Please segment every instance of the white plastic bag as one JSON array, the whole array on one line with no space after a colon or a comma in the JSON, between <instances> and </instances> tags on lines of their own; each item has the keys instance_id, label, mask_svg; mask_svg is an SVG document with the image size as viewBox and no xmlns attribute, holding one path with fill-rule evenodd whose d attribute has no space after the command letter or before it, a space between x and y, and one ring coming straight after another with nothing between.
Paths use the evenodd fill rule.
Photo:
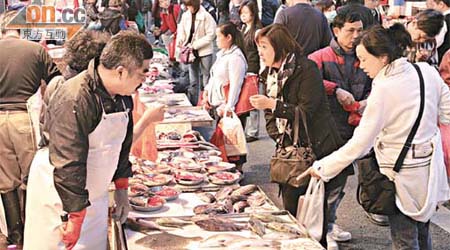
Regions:
<instances>
[{"instance_id":1,"label":"white plastic bag","mask_svg":"<svg viewBox=\"0 0 450 250\"><path fill-rule=\"evenodd\" d=\"M323 180L315 178L311 178L305 195L300 196L298 203L297 214L297 218L298 222L304 226L308 232L311 237L317 240L320 240L323 232L323 222L324 218L323 214L324 210L325 189Z\"/></svg>"},{"instance_id":2,"label":"white plastic bag","mask_svg":"<svg viewBox=\"0 0 450 250\"><path fill-rule=\"evenodd\" d=\"M227 156L234 156L243 155L247 154L247 148L244 130L240 121L237 115L233 111L230 116L226 115L220 120L218 125L222 129L224 136L225 151Z\"/></svg>"}]
</instances>

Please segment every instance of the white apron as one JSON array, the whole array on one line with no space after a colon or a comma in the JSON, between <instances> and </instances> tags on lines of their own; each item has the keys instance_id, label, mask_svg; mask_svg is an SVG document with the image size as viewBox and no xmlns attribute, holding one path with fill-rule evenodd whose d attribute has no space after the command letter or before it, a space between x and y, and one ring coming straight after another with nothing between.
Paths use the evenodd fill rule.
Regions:
<instances>
[{"instance_id":1,"label":"white apron","mask_svg":"<svg viewBox=\"0 0 450 250\"><path fill-rule=\"evenodd\" d=\"M108 187L117 168L121 147L126 135L128 122L128 111L106 114L103 109L102 119L96 128L89 136L89 149L87 161L87 171L86 188L89 193L89 200L91 204L87 209L87 213L82 226L80 238L74 249L100 250L107 249L107 227L108 205ZM24 249L32 250L41 249L51 250L56 249L64 249L60 228L62 222L60 217L63 213L61 200L54 186L53 172L55 168L50 164L48 148L43 148L37 152L30 169L27 198Z\"/></svg>"}]
</instances>

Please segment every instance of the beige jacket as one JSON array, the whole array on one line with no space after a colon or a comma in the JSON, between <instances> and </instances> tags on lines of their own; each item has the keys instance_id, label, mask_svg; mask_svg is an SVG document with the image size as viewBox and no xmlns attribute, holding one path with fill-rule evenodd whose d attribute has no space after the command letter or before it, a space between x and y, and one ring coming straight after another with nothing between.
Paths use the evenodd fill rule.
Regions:
<instances>
[{"instance_id":1,"label":"beige jacket","mask_svg":"<svg viewBox=\"0 0 450 250\"><path fill-rule=\"evenodd\" d=\"M215 39L216 22L210 14L201 6L195 17L195 28L193 36L191 43L193 49L198 51L200 57L210 55L213 53L213 43ZM177 41L178 49L182 46L186 45L190 32L192 20L192 15L190 11L187 11L182 14L181 20L177 28Z\"/></svg>"}]
</instances>

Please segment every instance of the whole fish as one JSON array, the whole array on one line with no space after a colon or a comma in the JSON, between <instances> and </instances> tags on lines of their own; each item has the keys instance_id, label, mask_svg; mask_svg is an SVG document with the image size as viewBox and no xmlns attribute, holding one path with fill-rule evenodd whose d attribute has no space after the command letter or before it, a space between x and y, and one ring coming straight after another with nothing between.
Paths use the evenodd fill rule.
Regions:
<instances>
[{"instance_id":1,"label":"whole fish","mask_svg":"<svg viewBox=\"0 0 450 250\"><path fill-rule=\"evenodd\" d=\"M259 194L249 196L247 199L247 201L251 207L258 207L262 205L266 202L266 197L264 195L257 193Z\"/></svg>"},{"instance_id":2,"label":"whole fish","mask_svg":"<svg viewBox=\"0 0 450 250\"><path fill-rule=\"evenodd\" d=\"M216 200L222 200L229 196L233 191L234 189L232 187L228 186L221 188L215 195Z\"/></svg>"},{"instance_id":3,"label":"whole fish","mask_svg":"<svg viewBox=\"0 0 450 250\"><path fill-rule=\"evenodd\" d=\"M220 247L226 247L231 241L240 240L245 240L248 238L239 235L231 234L216 234L212 236L211 236L200 242L199 247L203 248Z\"/></svg>"},{"instance_id":4,"label":"whole fish","mask_svg":"<svg viewBox=\"0 0 450 250\"><path fill-rule=\"evenodd\" d=\"M197 196L203 201L207 203L212 203L216 201L216 199L213 194L207 192L205 193L198 193Z\"/></svg>"},{"instance_id":5,"label":"whole fish","mask_svg":"<svg viewBox=\"0 0 450 250\"><path fill-rule=\"evenodd\" d=\"M249 198L245 195L233 195L229 196L229 198L233 204L240 201L245 201Z\"/></svg>"},{"instance_id":6,"label":"whole fish","mask_svg":"<svg viewBox=\"0 0 450 250\"><path fill-rule=\"evenodd\" d=\"M286 240L295 239L301 237L297 234L293 234L291 233L274 231L274 232L267 233L261 238L268 240Z\"/></svg>"},{"instance_id":7,"label":"whole fish","mask_svg":"<svg viewBox=\"0 0 450 250\"><path fill-rule=\"evenodd\" d=\"M300 235L304 235L300 230L292 226L287 225L287 224L276 222L271 222L266 225L266 227L275 231L282 232L290 233Z\"/></svg>"},{"instance_id":8,"label":"whole fish","mask_svg":"<svg viewBox=\"0 0 450 250\"><path fill-rule=\"evenodd\" d=\"M127 223L128 228L129 228L134 231L140 232L144 232L154 230L164 231L163 230L159 225L152 221L136 218L128 218L126 223Z\"/></svg>"},{"instance_id":9,"label":"whole fish","mask_svg":"<svg viewBox=\"0 0 450 250\"><path fill-rule=\"evenodd\" d=\"M214 203L210 204L205 204L196 206L193 210L195 214L226 214L232 211L232 207L231 205L231 209L224 204Z\"/></svg>"},{"instance_id":10,"label":"whole fish","mask_svg":"<svg viewBox=\"0 0 450 250\"><path fill-rule=\"evenodd\" d=\"M260 220L263 222L267 223L272 222L287 223L291 223L291 221L286 220L277 216L276 216L269 214L264 214L254 213L250 216L253 218L255 218Z\"/></svg>"},{"instance_id":11,"label":"whole fish","mask_svg":"<svg viewBox=\"0 0 450 250\"><path fill-rule=\"evenodd\" d=\"M279 242L270 240L263 240L257 239L259 240L251 239L247 239L245 240L236 240L229 243L228 248L231 249L250 249L248 248L258 249L267 248L278 249L282 246Z\"/></svg>"},{"instance_id":12,"label":"whole fish","mask_svg":"<svg viewBox=\"0 0 450 250\"><path fill-rule=\"evenodd\" d=\"M155 221L158 225L166 227L172 227L181 228L184 226L192 224L191 222L175 218L159 218Z\"/></svg>"},{"instance_id":13,"label":"whole fish","mask_svg":"<svg viewBox=\"0 0 450 250\"><path fill-rule=\"evenodd\" d=\"M252 217L249 221L249 226L250 230L258 235L258 236L262 237L264 236L266 232L265 231L265 227L263 223L260 220L253 218Z\"/></svg>"},{"instance_id":14,"label":"whole fish","mask_svg":"<svg viewBox=\"0 0 450 250\"><path fill-rule=\"evenodd\" d=\"M239 231L246 228L245 226L241 226L236 224L232 221L227 219L214 217L210 217L210 218L195 221L195 224L204 230L209 231Z\"/></svg>"},{"instance_id":15,"label":"whole fish","mask_svg":"<svg viewBox=\"0 0 450 250\"><path fill-rule=\"evenodd\" d=\"M244 186L240 187L234 191L233 190L232 195L248 195L252 193L258 189L257 186L253 184L251 184Z\"/></svg>"},{"instance_id":16,"label":"whole fish","mask_svg":"<svg viewBox=\"0 0 450 250\"><path fill-rule=\"evenodd\" d=\"M233 205L233 212L236 213L240 213L244 212L244 209L249 206L248 202L246 201L239 201L234 204Z\"/></svg>"}]
</instances>

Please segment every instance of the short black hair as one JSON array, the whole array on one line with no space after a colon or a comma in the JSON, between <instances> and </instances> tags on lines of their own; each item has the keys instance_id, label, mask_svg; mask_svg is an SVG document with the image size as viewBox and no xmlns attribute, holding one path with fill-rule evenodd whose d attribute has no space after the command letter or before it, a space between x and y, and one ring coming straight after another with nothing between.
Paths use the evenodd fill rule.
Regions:
<instances>
[{"instance_id":1,"label":"short black hair","mask_svg":"<svg viewBox=\"0 0 450 250\"><path fill-rule=\"evenodd\" d=\"M345 8L338 12L334 19L332 25L333 28L340 28L344 27L345 23L353 23L358 21L362 21L361 15L353 10L352 10L349 8Z\"/></svg>"},{"instance_id":2,"label":"short black hair","mask_svg":"<svg viewBox=\"0 0 450 250\"><path fill-rule=\"evenodd\" d=\"M121 31L112 37L103 50L100 57L100 62L105 68L109 69L113 69L119 66L124 66L130 71L142 67L144 60L152 59L153 55L152 47L144 35L136 33L135 31Z\"/></svg>"},{"instance_id":3,"label":"short black hair","mask_svg":"<svg viewBox=\"0 0 450 250\"><path fill-rule=\"evenodd\" d=\"M450 7L450 0L434 0L435 3L438 3L443 2L446 6Z\"/></svg>"},{"instance_id":4,"label":"short black hair","mask_svg":"<svg viewBox=\"0 0 450 250\"><path fill-rule=\"evenodd\" d=\"M444 21L444 17L442 13L438 11L431 9L427 9L420 12L415 16L417 23L417 28L421 30L426 33L428 37L432 38L439 34L440 31L443 26Z\"/></svg>"}]
</instances>

